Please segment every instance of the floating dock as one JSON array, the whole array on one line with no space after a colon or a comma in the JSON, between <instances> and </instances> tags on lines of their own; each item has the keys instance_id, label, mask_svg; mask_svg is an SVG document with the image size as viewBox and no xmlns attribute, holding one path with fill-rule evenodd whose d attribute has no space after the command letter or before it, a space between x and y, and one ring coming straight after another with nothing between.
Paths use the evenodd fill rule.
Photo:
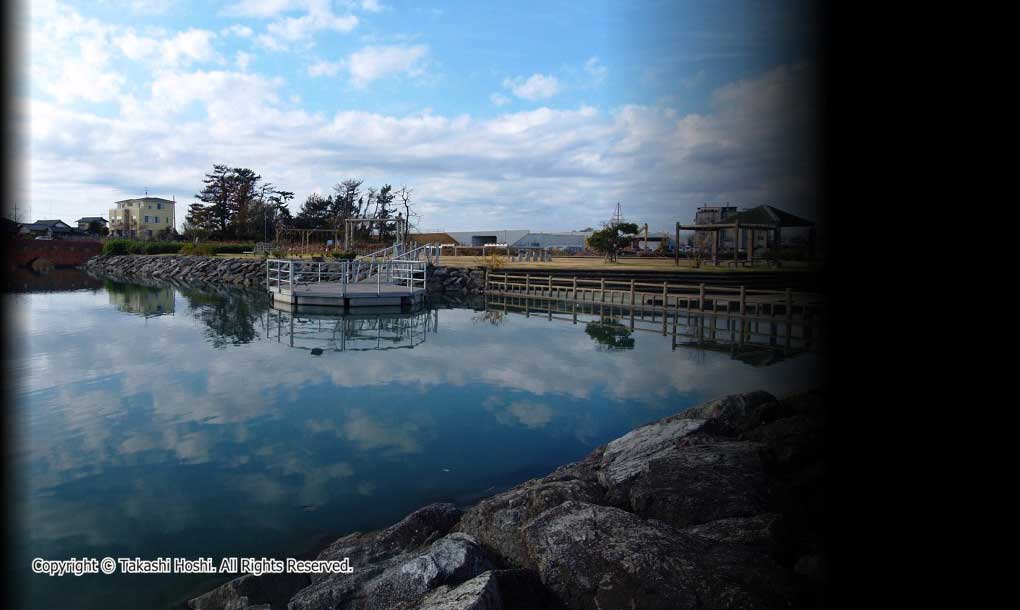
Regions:
<instances>
[{"instance_id":1,"label":"floating dock","mask_svg":"<svg viewBox=\"0 0 1020 610\"><path fill-rule=\"evenodd\" d=\"M293 308L306 306L340 308L416 307L424 302L427 278L427 261L397 259L337 261L332 262L279 259L270 259L267 264L267 287L277 305L285 305Z\"/></svg>"}]
</instances>

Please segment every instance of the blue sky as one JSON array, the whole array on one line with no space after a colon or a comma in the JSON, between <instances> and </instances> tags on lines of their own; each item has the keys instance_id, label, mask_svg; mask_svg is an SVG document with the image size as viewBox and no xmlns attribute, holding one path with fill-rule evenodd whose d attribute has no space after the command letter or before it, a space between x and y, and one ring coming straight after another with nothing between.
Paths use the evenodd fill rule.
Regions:
<instances>
[{"instance_id":1,"label":"blue sky","mask_svg":"<svg viewBox=\"0 0 1020 610\"><path fill-rule=\"evenodd\" d=\"M811 134L815 100L806 94L819 61L810 44L817 32L811 16L798 2L624 2L407 3L394 1L242 0L221 3L139 0L126 2L33 2L20 20L26 39L20 121L27 146L22 200L30 202L32 218L104 215L113 200L149 193L189 203L212 163L251 167L272 183L297 193L294 212L307 195L349 177L413 188L421 229L521 228L559 230L598 226L621 201L626 216L660 230L691 216L704 203L771 204L810 216L816 201L811 151L800 142Z\"/></svg>"}]
</instances>

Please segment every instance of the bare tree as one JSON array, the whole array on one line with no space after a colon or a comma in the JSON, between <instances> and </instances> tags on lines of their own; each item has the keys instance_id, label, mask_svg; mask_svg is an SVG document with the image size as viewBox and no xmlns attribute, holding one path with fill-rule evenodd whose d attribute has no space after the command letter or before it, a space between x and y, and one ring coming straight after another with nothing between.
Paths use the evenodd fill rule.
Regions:
<instances>
[{"instance_id":1,"label":"bare tree","mask_svg":"<svg viewBox=\"0 0 1020 610\"><path fill-rule=\"evenodd\" d=\"M412 214L411 205L413 190L404 185L397 191L397 195L401 201L404 209L405 228L403 237L405 241L407 240L411 225Z\"/></svg>"}]
</instances>

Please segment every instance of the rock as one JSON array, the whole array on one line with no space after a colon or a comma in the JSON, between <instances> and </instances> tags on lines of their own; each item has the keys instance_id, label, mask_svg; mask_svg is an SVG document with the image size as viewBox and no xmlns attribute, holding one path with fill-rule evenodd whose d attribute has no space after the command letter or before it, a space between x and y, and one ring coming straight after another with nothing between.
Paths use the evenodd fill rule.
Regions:
<instances>
[{"instance_id":1,"label":"rock","mask_svg":"<svg viewBox=\"0 0 1020 610\"><path fill-rule=\"evenodd\" d=\"M622 485L644 471L647 462L657 457L666 455L673 450L675 443L681 438L701 427L705 420L688 418L672 417L638 428L607 444L602 456L599 479L601 483L608 488Z\"/></svg>"},{"instance_id":2,"label":"rock","mask_svg":"<svg viewBox=\"0 0 1020 610\"><path fill-rule=\"evenodd\" d=\"M733 435L741 433L758 426L767 421L772 421L782 415L782 405L770 394L762 390L743 394L730 395L695 406L681 413L677 417L685 419L711 420L713 425L708 429L715 433Z\"/></svg>"},{"instance_id":3,"label":"rock","mask_svg":"<svg viewBox=\"0 0 1020 610\"><path fill-rule=\"evenodd\" d=\"M767 511L768 482L759 454L759 444L742 441L734 441L698 435L683 439L669 453L649 458L642 473L623 485L614 485L606 492L611 503L622 505L643 517L659 519L680 528L731 517L748 517Z\"/></svg>"},{"instance_id":4,"label":"rock","mask_svg":"<svg viewBox=\"0 0 1020 610\"><path fill-rule=\"evenodd\" d=\"M774 513L765 513L748 517L725 518L700 524L685 528L683 532L716 541L750 545L766 549L770 549L781 542L783 536L781 515Z\"/></svg>"},{"instance_id":5,"label":"rock","mask_svg":"<svg viewBox=\"0 0 1020 610\"><path fill-rule=\"evenodd\" d=\"M286 573L278 574L268 573L257 576L247 575L234 579L211 591L189 601L188 606L194 610L243 610L262 604L273 610L284 608L292 595L309 584L310 580L308 574L294 574Z\"/></svg>"},{"instance_id":6,"label":"rock","mask_svg":"<svg viewBox=\"0 0 1020 610\"><path fill-rule=\"evenodd\" d=\"M827 569L824 557L820 554L811 554L800 557L797 561L794 567L794 573L816 583L825 583L827 580Z\"/></svg>"},{"instance_id":7,"label":"rock","mask_svg":"<svg viewBox=\"0 0 1020 610\"><path fill-rule=\"evenodd\" d=\"M790 590L786 573L765 556L746 546L718 542L681 532L662 522L643 519L622 509L570 501L542 514L526 526L524 533L529 554L543 582L566 607L581 609L608 608L641 608L645 610L688 608L780 608L788 606Z\"/></svg>"},{"instance_id":8,"label":"rock","mask_svg":"<svg viewBox=\"0 0 1020 610\"><path fill-rule=\"evenodd\" d=\"M430 590L442 585L455 586L493 568L475 539L463 533L453 533L437 540L423 553L416 555L405 553L364 566L353 563L356 572L352 575L332 575L296 593L288 605L289 610L319 610L336 607L376 610L404 608L422 599Z\"/></svg>"},{"instance_id":9,"label":"rock","mask_svg":"<svg viewBox=\"0 0 1020 610\"><path fill-rule=\"evenodd\" d=\"M482 545L509 565L524 566L529 565L522 529L532 518L571 499L598 504L604 496L604 491L597 483L591 469L591 464L595 458L590 456L585 462L561 468L549 475L540 479L528 481L505 492L481 501L463 515L457 529L475 536Z\"/></svg>"},{"instance_id":10,"label":"rock","mask_svg":"<svg viewBox=\"0 0 1020 610\"><path fill-rule=\"evenodd\" d=\"M431 593L417 606L417 610L503 610L497 578L492 570L475 577L452 589L447 586L442 586Z\"/></svg>"}]
</instances>

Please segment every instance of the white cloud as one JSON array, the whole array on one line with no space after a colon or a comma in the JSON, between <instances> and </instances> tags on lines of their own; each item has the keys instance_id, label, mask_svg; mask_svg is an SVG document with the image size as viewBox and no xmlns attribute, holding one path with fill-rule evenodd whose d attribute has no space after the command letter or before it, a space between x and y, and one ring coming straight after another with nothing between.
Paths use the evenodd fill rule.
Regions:
<instances>
[{"instance_id":1,"label":"white cloud","mask_svg":"<svg viewBox=\"0 0 1020 610\"><path fill-rule=\"evenodd\" d=\"M346 64L353 85L358 88L363 88L370 82L389 75L401 73L406 73L413 76L420 74L422 69L420 62L428 53L428 45L405 46L401 45L391 46L369 46L349 55Z\"/></svg>"},{"instance_id":2,"label":"white cloud","mask_svg":"<svg viewBox=\"0 0 1020 610\"><path fill-rule=\"evenodd\" d=\"M497 92L495 92L490 95L490 100L494 105L498 106L502 106L508 104L511 100L507 97Z\"/></svg>"},{"instance_id":3,"label":"white cloud","mask_svg":"<svg viewBox=\"0 0 1020 610\"><path fill-rule=\"evenodd\" d=\"M115 40L123 54L130 59L135 60L140 60L150 57L159 47L159 41L154 38L141 36L137 36L132 29Z\"/></svg>"},{"instance_id":4,"label":"white cloud","mask_svg":"<svg viewBox=\"0 0 1020 610\"><path fill-rule=\"evenodd\" d=\"M192 28L186 31L177 33L174 37L162 42L161 47L161 56L168 64L186 64L194 62L202 62L214 59L216 54L211 41L216 37L216 33L211 31Z\"/></svg>"},{"instance_id":5,"label":"white cloud","mask_svg":"<svg viewBox=\"0 0 1020 610\"><path fill-rule=\"evenodd\" d=\"M235 56L235 62L238 67L241 71L245 71L251 63L252 55L243 51L238 51Z\"/></svg>"},{"instance_id":6,"label":"white cloud","mask_svg":"<svg viewBox=\"0 0 1020 610\"><path fill-rule=\"evenodd\" d=\"M604 81L608 71L606 67L599 62L598 58L593 56L587 60L584 66L584 69L591 77L593 84L598 85Z\"/></svg>"},{"instance_id":7,"label":"white cloud","mask_svg":"<svg viewBox=\"0 0 1020 610\"><path fill-rule=\"evenodd\" d=\"M556 77L536 73L526 79L522 77L517 77L512 79L508 78L504 79L503 83L503 87L512 91L517 97L531 101L535 101L541 99L546 99L554 96L561 91L560 83Z\"/></svg>"},{"instance_id":8,"label":"white cloud","mask_svg":"<svg viewBox=\"0 0 1020 610\"><path fill-rule=\"evenodd\" d=\"M242 0L229 5L221 10L220 14L225 16L265 18L273 17L282 13L307 7L308 2L300 0Z\"/></svg>"},{"instance_id":9,"label":"white cloud","mask_svg":"<svg viewBox=\"0 0 1020 610\"><path fill-rule=\"evenodd\" d=\"M382 10L382 6L379 4L378 0L361 0L361 8L367 12L378 12Z\"/></svg>"},{"instance_id":10,"label":"white cloud","mask_svg":"<svg viewBox=\"0 0 1020 610\"><path fill-rule=\"evenodd\" d=\"M309 75L313 77L326 76L335 76L340 72L344 65L344 61L333 62L323 61L319 61L310 65L308 69Z\"/></svg>"},{"instance_id":11,"label":"white cloud","mask_svg":"<svg viewBox=\"0 0 1020 610\"><path fill-rule=\"evenodd\" d=\"M254 32L250 27L238 24L234 24L221 30L220 34L224 36L233 35L242 38L251 38Z\"/></svg>"},{"instance_id":12,"label":"white cloud","mask_svg":"<svg viewBox=\"0 0 1020 610\"><path fill-rule=\"evenodd\" d=\"M293 42L305 39L322 30L331 30L343 33L349 32L355 28L359 22L358 18L354 15L336 16L327 11L308 14L297 18L290 17L271 23L267 27L267 33L272 36Z\"/></svg>"}]
</instances>

